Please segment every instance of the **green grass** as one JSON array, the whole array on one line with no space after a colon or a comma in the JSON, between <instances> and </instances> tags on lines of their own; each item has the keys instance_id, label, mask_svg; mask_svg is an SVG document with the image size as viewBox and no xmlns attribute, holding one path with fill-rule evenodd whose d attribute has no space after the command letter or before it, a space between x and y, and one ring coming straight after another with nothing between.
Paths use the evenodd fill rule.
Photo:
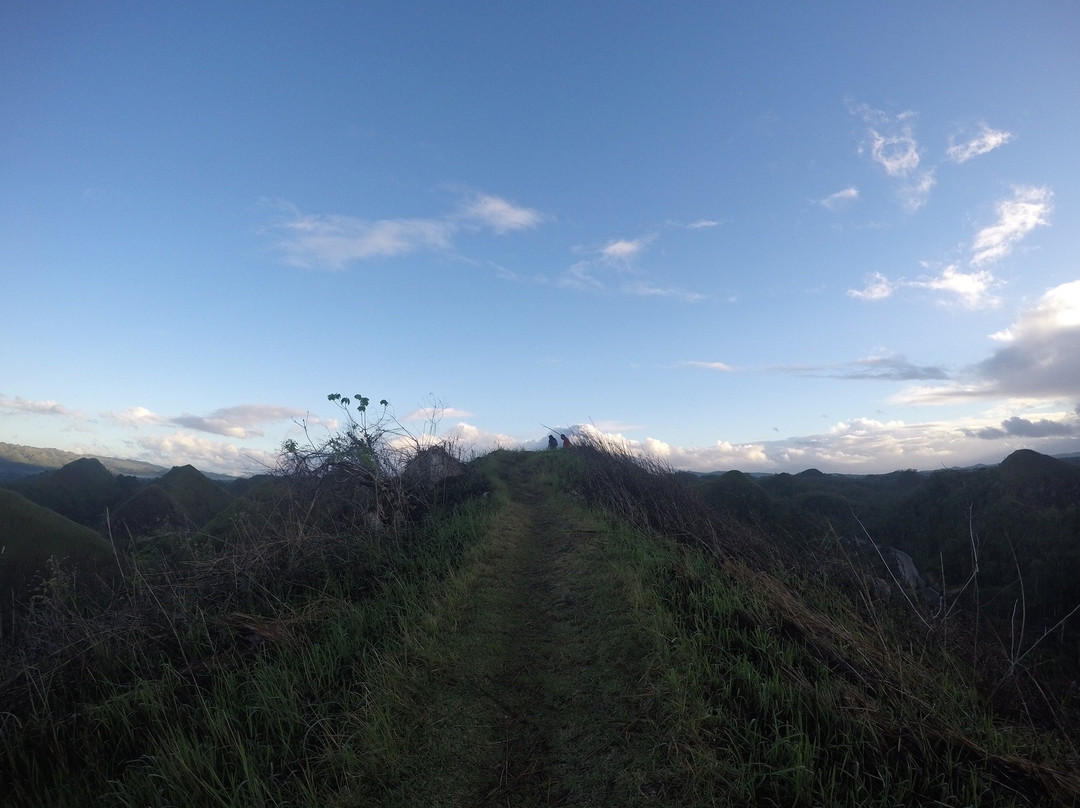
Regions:
<instances>
[{"instance_id":1,"label":"green grass","mask_svg":"<svg viewBox=\"0 0 1080 808\"><path fill-rule=\"evenodd\" d=\"M754 542L723 520L687 535L686 521L703 518L688 501L681 513L665 516L668 501L637 518L648 530L634 529L608 508L614 550L640 587L640 619L650 621L659 652L651 685L665 704L674 748L693 779L694 804L725 805L1073 805L1080 796L1080 780L1075 773L1076 748L1070 738L1051 729L1009 721L992 713L971 672L939 635L921 635L912 616L885 608L871 610L811 567L783 555L761 558L749 552ZM596 503L619 502L619 474L636 477L637 471L606 469L604 490L591 463L617 464L619 457L589 458L586 474L569 473L563 485L587 489ZM662 528L668 518L674 524L666 537ZM642 483L635 478L624 491Z\"/></svg>"},{"instance_id":2,"label":"green grass","mask_svg":"<svg viewBox=\"0 0 1080 808\"><path fill-rule=\"evenodd\" d=\"M376 751L391 744L395 728L385 723L386 701L396 699L382 663L394 654L471 544L484 533L490 508L477 497L393 537L304 536L251 545L247 555L206 556L186 569L144 569L96 621L98 630L79 632L72 607L55 601L53 618L67 634L59 648L32 669L8 658L2 671L5 712L0 714L0 779L13 785L0 794L0 803L12 805L334 805L353 789Z\"/></svg>"}]
</instances>

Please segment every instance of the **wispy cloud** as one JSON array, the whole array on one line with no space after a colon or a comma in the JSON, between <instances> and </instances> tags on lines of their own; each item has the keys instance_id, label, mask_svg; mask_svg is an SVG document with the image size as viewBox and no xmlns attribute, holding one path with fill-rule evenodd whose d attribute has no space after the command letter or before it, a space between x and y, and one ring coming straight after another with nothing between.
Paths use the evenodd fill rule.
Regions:
<instances>
[{"instance_id":1,"label":"wispy cloud","mask_svg":"<svg viewBox=\"0 0 1080 808\"><path fill-rule=\"evenodd\" d=\"M166 425L179 426L187 429L241 439L261 436L265 433L257 427L258 425L305 418L307 414L303 411L295 408L272 405L249 404L219 409L205 416L194 415L187 413L177 416L162 415L140 406L129 407L119 412L107 412L102 414L103 418L119 425L135 428Z\"/></svg>"},{"instance_id":2,"label":"wispy cloud","mask_svg":"<svg viewBox=\"0 0 1080 808\"><path fill-rule=\"evenodd\" d=\"M971 261L975 266L1000 260L1010 254L1015 244L1037 227L1049 224L1049 215L1052 210L1053 193L1048 187L1015 187L1012 198L1001 201L997 206L998 222L982 230L976 235L972 247L973 255Z\"/></svg>"},{"instance_id":3,"label":"wispy cloud","mask_svg":"<svg viewBox=\"0 0 1080 808\"><path fill-rule=\"evenodd\" d=\"M400 218L371 220L340 214L306 214L287 202L276 203L287 214L285 219L266 229L273 235L274 246L286 264L303 268L326 268L340 270L353 263L378 258L390 258L420 250L447 251L452 249L454 236L464 228L486 228L499 235L536 226L544 219L538 211L515 205L501 198L485 194L472 194L466 198L457 211L435 218Z\"/></svg>"},{"instance_id":4,"label":"wispy cloud","mask_svg":"<svg viewBox=\"0 0 1080 808\"><path fill-rule=\"evenodd\" d=\"M913 136L911 127L905 124L897 134L885 135L873 128L869 129L871 158L882 167L890 177L906 177L919 167L920 160L918 145Z\"/></svg>"},{"instance_id":5,"label":"wispy cloud","mask_svg":"<svg viewBox=\"0 0 1080 808\"><path fill-rule=\"evenodd\" d=\"M627 294L640 297L654 297L669 298L688 303L696 303L706 299L704 294L673 287L666 287L644 281L629 282L622 286L622 291Z\"/></svg>"},{"instance_id":6,"label":"wispy cloud","mask_svg":"<svg viewBox=\"0 0 1080 808\"><path fill-rule=\"evenodd\" d=\"M882 168L886 175L898 183L898 195L906 210L913 212L921 208L927 201L937 182L935 165L926 166L921 145L916 138L914 128L915 112L907 111L894 115L883 110L875 109L864 103L856 105L849 103L849 112L863 121L867 127L858 152L865 155ZM974 137L959 143L951 138L945 154L949 161L960 164L998 148L1012 139L1012 133L993 129L982 123L980 133Z\"/></svg>"},{"instance_id":7,"label":"wispy cloud","mask_svg":"<svg viewBox=\"0 0 1080 808\"><path fill-rule=\"evenodd\" d=\"M862 289L849 289L847 294L857 299L872 301L882 300L891 296L902 283L902 281L891 281L885 276L879 272L875 272L870 275Z\"/></svg>"},{"instance_id":8,"label":"wispy cloud","mask_svg":"<svg viewBox=\"0 0 1080 808\"><path fill-rule=\"evenodd\" d=\"M136 429L142 426L153 426L169 422L167 418L141 406L132 406L118 412L111 411L102 413L104 419L120 425Z\"/></svg>"},{"instance_id":9,"label":"wispy cloud","mask_svg":"<svg viewBox=\"0 0 1080 808\"><path fill-rule=\"evenodd\" d=\"M648 272L641 267L641 258L651 243L659 237L655 232L635 238L611 239L599 247L576 247L574 251L587 256L573 264L556 282L559 286L582 290L601 291L608 290L631 296L665 298L688 303L695 303L706 299L706 295L674 285L663 284L648 276Z\"/></svg>"},{"instance_id":10,"label":"wispy cloud","mask_svg":"<svg viewBox=\"0 0 1080 808\"><path fill-rule=\"evenodd\" d=\"M927 201L930 193L936 184L935 170L931 168L920 172L909 181L900 187L899 194L906 211L913 212L922 207Z\"/></svg>"},{"instance_id":11,"label":"wispy cloud","mask_svg":"<svg viewBox=\"0 0 1080 808\"><path fill-rule=\"evenodd\" d=\"M476 194L465 206L458 218L467 221L473 221L491 228L497 235L513 231L533 228L539 225L544 218L537 210L517 206L501 198L485 194Z\"/></svg>"},{"instance_id":12,"label":"wispy cloud","mask_svg":"<svg viewBox=\"0 0 1080 808\"><path fill-rule=\"evenodd\" d=\"M873 356L856 360L853 365L834 377L844 379L901 381L920 380L947 379L949 375L945 369L938 365L917 365L909 361L901 353L887 356Z\"/></svg>"},{"instance_id":13,"label":"wispy cloud","mask_svg":"<svg viewBox=\"0 0 1080 808\"><path fill-rule=\"evenodd\" d=\"M957 305L970 309L992 308L1000 305L1000 300L991 293L998 283L991 272L983 270L964 272L955 265L947 265L936 274L910 279L902 278L891 280L877 272L868 277L863 289L848 289L847 294L853 298L869 301L879 301L890 297L898 290L904 288L925 289L944 294L938 301L945 305Z\"/></svg>"},{"instance_id":14,"label":"wispy cloud","mask_svg":"<svg viewBox=\"0 0 1080 808\"><path fill-rule=\"evenodd\" d=\"M616 264L625 264L642 252L645 247L652 239L651 237L644 237L632 240L624 239L619 239L610 242L600 249L600 254L604 261Z\"/></svg>"},{"instance_id":15,"label":"wispy cloud","mask_svg":"<svg viewBox=\"0 0 1080 808\"><path fill-rule=\"evenodd\" d=\"M964 272L955 265L949 265L944 267L938 275L906 282L908 287L928 289L946 294L945 303L956 302L964 308L972 309L991 308L999 305L1001 301L990 292L998 284L991 272L983 270Z\"/></svg>"},{"instance_id":16,"label":"wispy cloud","mask_svg":"<svg viewBox=\"0 0 1080 808\"><path fill-rule=\"evenodd\" d=\"M871 273L862 289L849 289L847 294L857 299L875 301L886 299L902 288L925 289L945 295L938 300L947 305L955 304L970 309L992 308L1000 305L1000 300L992 291L1000 285L996 277L985 265L995 263L1010 254L1016 245L1036 227L1048 225L1052 208L1053 192L1045 187L1016 187L1011 198L1000 201L997 206L998 222L982 229L975 236L969 248L970 256L965 267L956 263L947 264L932 274L910 279L901 278L892 280L878 272ZM924 262L923 266L928 269L931 265Z\"/></svg>"},{"instance_id":17,"label":"wispy cloud","mask_svg":"<svg viewBox=\"0 0 1080 808\"><path fill-rule=\"evenodd\" d=\"M701 229L712 228L720 226L722 222L713 220L701 219L686 225L686 229Z\"/></svg>"},{"instance_id":18,"label":"wispy cloud","mask_svg":"<svg viewBox=\"0 0 1080 808\"><path fill-rule=\"evenodd\" d=\"M849 103L849 112L861 119L867 127L865 139L860 147L860 153L869 152L871 159L883 168L889 176L897 178L907 177L919 167L920 161L919 146L914 136L913 121L916 113L908 111L893 115L883 110L873 108L865 103L854 105Z\"/></svg>"},{"instance_id":19,"label":"wispy cloud","mask_svg":"<svg viewBox=\"0 0 1080 808\"><path fill-rule=\"evenodd\" d=\"M0 409L37 415L78 416L79 414L72 411L63 405L53 400L33 401L17 396L11 399L0 393Z\"/></svg>"},{"instance_id":20,"label":"wispy cloud","mask_svg":"<svg viewBox=\"0 0 1080 808\"><path fill-rule=\"evenodd\" d=\"M236 438L245 438L262 436L265 432L254 427L259 424L270 423L303 418L307 413L294 408L269 405L242 405L217 410L206 416L194 416L187 413L167 419L168 423L194 430Z\"/></svg>"},{"instance_id":21,"label":"wispy cloud","mask_svg":"<svg viewBox=\"0 0 1080 808\"><path fill-rule=\"evenodd\" d=\"M856 187L852 186L836 192L818 200L818 204L830 210L833 210L858 199L859 193Z\"/></svg>"},{"instance_id":22,"label":"wispy cloud","mask_svg":"<svg viewBox=\"0 0 1080 808\"><path fill-rule=\"evenodd\" d=\"M1007 143L1012 139L1013 135L1005 131L992 129L982 123L981 133L973 139L960 143L950 143L947 152L948 159L960 165L975 157L983 155Z\"/></svg>"},{"instance_id":23,"label":"wispy cloud","mask_svg":"<svg viewBox=\"0 0 1080 808\"><path fill-rule=\"evenodd\" d=\"M911 362L902 354L890 354L881 356L871 356L844 363L821 365L801 365L772 367L769 371L804 376L809 376L848 380L901 381L924 380L941 380L949 378L949 373L940 365L918 365Z\"/></svg>"},{"instance_id":24,"label":"wispy cloud","mask_svg":"<svg viewBox=\"0 0 1080 808\"><path fill-rule=\"evenodd\" d=\"M862 119L867 126L865 138L859 150L861 154L869 153L870 159L881 167L887 175L899 183L898 194L906 210L913 213L924 205L936 183L934 167L920 169L922 158L919 144L914 135L915 112L908 111L895 115L862 104L850 108L851 113Z\"/></svg>"},{"instance_id":25,"label":"wispy cloud","mask_svg":"<svg viewBox=\"0 0 1080 808\"><path fill-rule=\"evenodd\" d=\"M738 369L726 363L714 361L684 360L675 363L677 367L686 367L697 368L727 373L736 372Z\"/></svg>"},{"instance_id":26,"label":"wispy cloud","mask_svg":"<svg viewBox=\"0 0 1080 808\"><path fill-rule=\"evenodd\" d=\"M401 420L405 422L420 421L436 421L448 418L460 419L473 417L475 413L450 407L432 406L428 406L415 409L404 416Z\"/></svg>"}]
</instances>

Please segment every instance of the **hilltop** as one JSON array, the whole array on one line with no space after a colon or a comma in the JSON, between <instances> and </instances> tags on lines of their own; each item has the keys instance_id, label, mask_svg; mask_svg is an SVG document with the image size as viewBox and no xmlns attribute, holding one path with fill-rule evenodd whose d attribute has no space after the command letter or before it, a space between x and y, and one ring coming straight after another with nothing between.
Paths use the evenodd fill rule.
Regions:
<instances>
[{"instance_id":1,"label":"hilltop","mask_svg":"<svg viewBox=\"0 0 1080 808\"><path fill-rule=\"evenodd\" d=\"M713 508L677 475L643 461L587 445L554 452L494 452L431 488L373 475L372 466L298 464L295 476L254 487L260 497L237 541L155 561L112 597L76 601L60 586L29 616L0 664L0 700L7 708L0 777L18 786L0 799L13 806L63 800L70 805L96 805L105 792L121 803L323 805L896 805L901 804L1064 805L1080 800L1078 696L1034 661L1044 646L998 646L965 605L937 618L901 596L871 587L874 572L795 528L806 513L783 513L793 532L781 540L743 517L780 496L731 476L730 499L746 513ZM813 473L780 483L795 492L830 481ZM900 477L888 483L908 492L886 499L896 505L920 487Z\"/></svg>"}]
</instances>

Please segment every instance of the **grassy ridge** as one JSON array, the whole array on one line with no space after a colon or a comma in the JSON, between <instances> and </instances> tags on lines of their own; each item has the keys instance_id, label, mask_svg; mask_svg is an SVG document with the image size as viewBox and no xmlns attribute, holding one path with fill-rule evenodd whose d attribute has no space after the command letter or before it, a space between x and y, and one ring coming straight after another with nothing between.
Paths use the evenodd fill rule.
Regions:
<instances>
[{"instance_id":1,"label":"grassy ridge","mask_svg":"<svg viewBox=\"0 0 1080 808\"><path fill-rule=\"evenodd\" d=\"M741 805L1071 805L1080 801L1076 741L1066 729L996 714L963 631L929 629L910 614L873 599L837 558L806 563L745 525L709 508L665 470L593 445L549 453L494 453L473 463L470 479L441 499L445 504L397 531L334 531L295 508L276 506L227 547L192 545L183 562L142 562L124 588L93 602L56 585L36 610L37 640L0 660L0 780L15 786L0 793L4 805L319 805L407 804L418 788L439 804L538 804ZM489 750L505 755L505 776L485 791Z\"/></svg>"}]
</instances>

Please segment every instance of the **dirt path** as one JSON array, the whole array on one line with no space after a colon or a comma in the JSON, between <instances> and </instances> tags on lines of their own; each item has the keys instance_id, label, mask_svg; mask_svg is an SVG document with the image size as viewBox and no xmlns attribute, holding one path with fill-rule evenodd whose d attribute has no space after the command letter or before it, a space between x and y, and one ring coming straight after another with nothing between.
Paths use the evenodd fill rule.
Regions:
<instances>
[{"instance_id":1,"label":"dirt path","mask_svg":"<svg viewBox=\"0 0 1080 808\"><path fill-rule=\"evenodd\" d=\"M604 554L605 531L526 476L517 475L509 481L510 500L502 509L488 549L471 570L459 603L449 603L415 665L414 707L422 715L391 788L390 802L415 805L618 805L653 804L662 765L656 726L646 719L639 695L648 640L629 618L620 570Z\"/></svg>"}]
</instances>

